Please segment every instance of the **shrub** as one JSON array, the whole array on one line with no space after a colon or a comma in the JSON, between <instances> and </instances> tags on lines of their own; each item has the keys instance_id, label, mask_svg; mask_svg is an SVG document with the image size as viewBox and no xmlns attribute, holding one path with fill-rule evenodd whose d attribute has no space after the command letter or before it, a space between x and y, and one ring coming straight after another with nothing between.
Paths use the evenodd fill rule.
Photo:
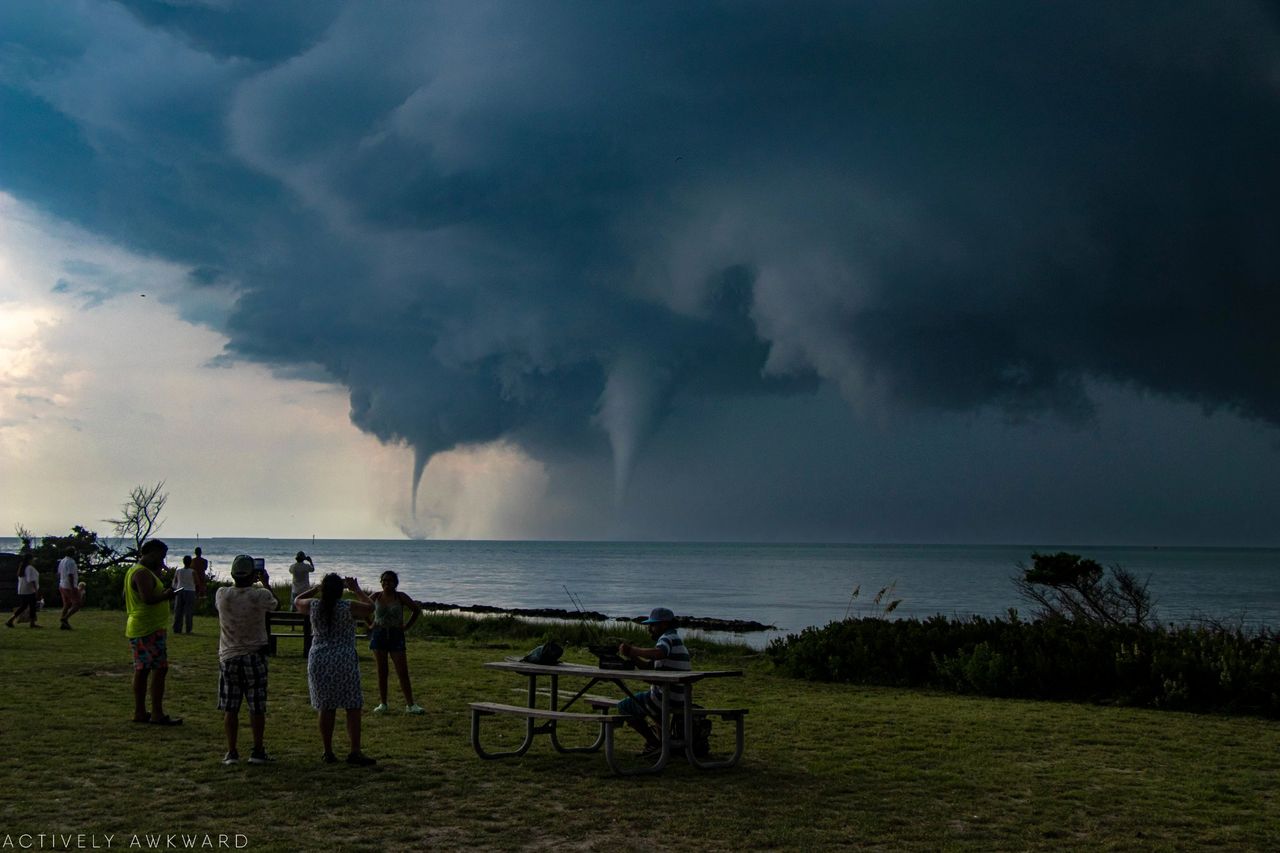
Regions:
<instances>
[{"instance_id":1,"label":"shrub","mask_svg":"<svg viewBox=\"0 0 1280 853\"><path fill-rule=\"evenodd\" d=\"M1280 717L1280 637L1266 630L1254 632L1210 626L1147 626L1058 618L1022 621L1012 611L1008 618L949 619L938 615L924 620L848 619L772 641L765 653L785 672L805 679L891 686L929 687L981 695L1098 702L1200 711L1230 711Z\"/></svg>"}]
</instances>

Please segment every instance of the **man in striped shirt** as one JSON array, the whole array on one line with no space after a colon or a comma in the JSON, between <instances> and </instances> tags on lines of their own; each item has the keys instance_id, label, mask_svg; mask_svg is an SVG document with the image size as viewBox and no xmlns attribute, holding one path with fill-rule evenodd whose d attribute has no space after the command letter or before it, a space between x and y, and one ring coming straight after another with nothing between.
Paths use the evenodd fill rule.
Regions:
<instances>
[{"instance_id":1,"label":"man in striped shirt","mask_svg":"<svg viewBox=\"0 0 1280 853\"><path fill-rule=\"evenodd\" d=\"M643 621L656 645L649 648L639 648L624 642L619 645L619 655L655 669L688 671L692 669L690 655L678 633L673 611L663 606L652 609L648 619ZM618 705L619 713L631 716L630 725L644 737L647 745L642 755L649 758L661 749L661 740L645 720L645 716L660 719L663 693L665 689L673 712L686 701L683 685L660 686L654 683L648 692L624 699Z\"/></svg>"}]
</instances>

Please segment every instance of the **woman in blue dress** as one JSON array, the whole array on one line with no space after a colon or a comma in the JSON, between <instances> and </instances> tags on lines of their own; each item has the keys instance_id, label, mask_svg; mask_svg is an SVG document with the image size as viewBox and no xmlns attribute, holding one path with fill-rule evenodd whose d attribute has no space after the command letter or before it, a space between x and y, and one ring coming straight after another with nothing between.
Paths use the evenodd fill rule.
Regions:
<instances>
[{"instance_id":1,"label":"woman in blue dress","mask_svg":"<svg viewBox=\"0 0 1280 853\"><path fill-rule=\"evenodd\" d=\"M308 616L312 626L313 640L308 659L308 680L311 703L319 712L319 724L324 750L322 761L335 764L338 760L332 748L337 708L346 711L346 727L350 745L347 763L360 766L372 765L377 761L361 752L361 718L363 699L355 640L356 620L367 620L373 613L374 607L368 595L360 588L355 578L330 573L324 577L320 585L300 594L296 600L297 609ZM351 590L356 600L343 600L344 590Z\"/></svg>"}]
</instances>

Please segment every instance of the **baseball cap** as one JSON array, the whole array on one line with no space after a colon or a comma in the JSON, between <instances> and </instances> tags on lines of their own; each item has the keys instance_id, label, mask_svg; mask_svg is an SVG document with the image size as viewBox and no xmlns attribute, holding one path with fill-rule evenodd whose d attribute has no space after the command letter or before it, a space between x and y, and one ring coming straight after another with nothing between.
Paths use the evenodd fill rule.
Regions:
<instances>
[{"instance_id":1,"label":"baseball cap","mask_svg":"<svg viewBox=\"0 0 1280 853\"><path fill-rule=\"evenodd\" d=\"M256 569L254 561L252 557L245 555L239 555L233 559L231 570L231 574L233 578L240 578L253 577L256 573Z\"/></svg>"},{"instance_id":2,"label":"baseball cap","mask_svg":"<svg viewBox=\"0 0 1280 853\"><path fill-rule=\"evenodd\" d=\"M664 607L657 607L652 610L648 619L643 620L642 624L651 624L674 621L675 616L672 610Z\"/></svg>"}]
</instances>

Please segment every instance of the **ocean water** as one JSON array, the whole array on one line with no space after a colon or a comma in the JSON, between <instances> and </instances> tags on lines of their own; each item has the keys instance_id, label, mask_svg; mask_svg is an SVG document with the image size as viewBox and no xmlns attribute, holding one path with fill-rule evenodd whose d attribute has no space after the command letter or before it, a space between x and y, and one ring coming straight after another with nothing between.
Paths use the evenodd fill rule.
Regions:
<instances>
[{"instance_id":1,"label":"ocean water","mask_svg":"<svg viewBox=\"0 0 1280 853\"><path fill-rule=\"evenodd\" d=\"M1109 547L1058 545L1016 546L538 542L425 541L399 540L186 539L164 537L170 546L169 565L180 565L182 556L200 544L216 576L227 578L232 558L240 552L264 558L274 581L283 581L298 549L312 555L317 571L356 576L367 587L375 587L382 570L397 571L402 590L421 600L527 608L573 608L570 591L589 609L615 616L638 615L661 603L682 615L753 620L777 626L777 630L741 637L759 648L771 638L853 615L874 615L876 592L892 585L884 601L901 600L894 617L1004 615L1012 607L1028 613L1030 607L1019 599L1011 580L1033 552L1068 551L1127 568L1149 581L1159 621L1184 622L1205 618L1239 621L1250 626L1280 627L1280 549ZM15 551L17 541L0 539L0 550Z\"/></svg>"}]
</instances>

